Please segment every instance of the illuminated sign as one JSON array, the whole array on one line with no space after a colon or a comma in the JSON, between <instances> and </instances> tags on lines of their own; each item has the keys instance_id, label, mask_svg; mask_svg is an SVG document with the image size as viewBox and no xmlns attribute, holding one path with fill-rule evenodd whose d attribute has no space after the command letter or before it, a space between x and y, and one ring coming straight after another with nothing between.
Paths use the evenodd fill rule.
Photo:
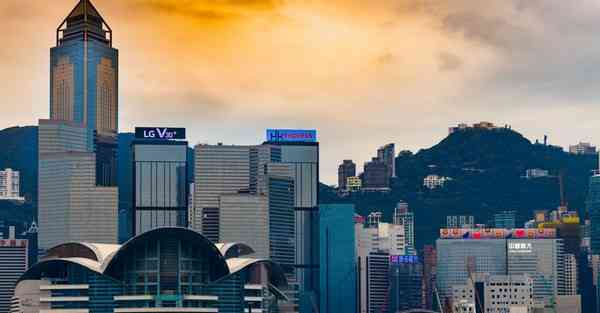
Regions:
<instances>
[{"instance_id":1,"label":"illuminated sign","mask_svg":"<svg viewBox=\"0 0 600 313\"><path fill-rule=\"evenodd\" d=\"M390 255L390 256L389 260L391 264L415 264L419 263L419 259L418 256L406 255Z\"/></svg>"},{"instance_id":2,"label":"illuminated sign","mask_svg":"<svg viewBox=\"0 0 600 313\"><path fill-rule=\"evenodd\" d=\"M508 245L508 252L511 253L531 253L532 251L532 243L528 242L509 242Z\"/></svg>"},{"instance_id":3,"label":"illuminated sign","mask_svg":"<svg viewBox=\"0 0 600 313\"><path fill-rule=\"evenodd\" d=\"M443 239L506 239L510 238L519 239L547 239L556 238L556 229L511 229L494 228L476 229L471 229L453 228L455 229L442 228L440 231L440 238Z\"/></svg>"},{"instance_id":4,"label":"illuminated sign","mask_svg":"<svg viewBox=\"0 0 600 313\"><path fill-rule=\"evenodd\" d=\"M270 142L317 142L317 134L316 130L303 130L281 129L268 129L266 132L266 140Z\"/></svg>"},{"instance_id":5,"label":"illuminated sign","mask_svg":"<svg viewBox=\"0 0 600 313\"><path fill-rule=\"evenodd\" d=\"M26 247L27 245L27 240L19 239L0 239L0 247Z\"/></svg>"},{"instance_id":6,"label":"illuminated sign","mask_svg":"<svg viewBox=\"0 0 600 313\"><path fill-rule=\"evenodd\" d=\"M163 140L182 139L186 139L186 133L185 128L168 128L162 127L164 128L158 127L135 127L135 137L139 139L156 139Z\"/></svg>"}]
</instances>

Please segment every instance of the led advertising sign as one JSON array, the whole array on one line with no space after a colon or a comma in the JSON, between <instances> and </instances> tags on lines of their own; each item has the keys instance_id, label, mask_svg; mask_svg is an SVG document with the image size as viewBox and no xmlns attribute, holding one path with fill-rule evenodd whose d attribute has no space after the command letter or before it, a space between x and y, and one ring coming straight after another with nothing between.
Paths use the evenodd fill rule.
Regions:
<instances>
[{"instance_id":1,"label":"led advertising sign","mask_svg":"<svg viewBox=\"0 0 600 313\"><path fill-rule=\"evenodd\" d=\"M419 260L418 256L406 255L390 255L390 259L389 257L390 264L415 264L419 263Z\"/></svg>"},{"instance_id":2,"label":"led advertising sign","mask_svg":"<svg viewBox=\"0 0 600 313\"><path fill-rule=\"evenodd\" d=\"M135 138L140 139L153 139L162 140L185 139L186 137L186 132L185 128L177 128L155 127L135 127Z\"/></svg>"},{"instance_id":3,"label":"led advertising sign","mask_svg":"<svg viewBox=\"0 0 600 313\"><path fill-rule=\"evenodd\" d=\"M508 244L508 252L511 253L530 253L533 251L531 242L514 242L510 241Z\"/></svg>"},{"instance_id":4,"label":"led advertising sign","mask_svg":"<svg viewBox=\"0 0 600 313\"><path fill-rule=\"evenodd\" d=\"M26 247L27 245L27 240L21 239L0 239L0 247Z\"/></svg>"},{"instance_id":5,"label":"led advertising sign","mask_svg":"<svg viewBox=\"0 0 600 313\"><path fill-rule=\"evenodd\" d=\"M267 129L266 134L266 140L270 142L317 142L317 134L316 130L304 130L282 129Z\"/></svg>"},{"instance_id":6,"label":"led advertising sign","mask_svg":"<svg viewBox=\"0 0 600 313\"><path fill-rule=\"evenodd\" d=\"M518 239L537 239L556 238L556 229L551 229L547 228L541 229L507 229L497 228L475 229L471 229L453 228L455 229L442 228L440 231L440 238L443 239L507 239L511 238Z\"/></svg>"}]
</instances>

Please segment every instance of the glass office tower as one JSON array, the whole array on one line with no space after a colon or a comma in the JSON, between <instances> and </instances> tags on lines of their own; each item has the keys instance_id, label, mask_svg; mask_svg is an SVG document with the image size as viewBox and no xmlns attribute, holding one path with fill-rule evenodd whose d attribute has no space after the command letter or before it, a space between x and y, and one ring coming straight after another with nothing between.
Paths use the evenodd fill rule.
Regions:
<instances>
[{"instance_id":1,"label":"glass office tower","mask_svg":"<svg viewBox=\"0 0 600 313\"><path fill-rule=\"evenodd\" d=\"M320 313L347 312L356 312L357 308L356 277L356 259L354 219L354 204L331 204L329 205L320 205L320 271Z\"/></svg>"},{"instance_id":2,"label":"glass office tower","mask_svg":"<svg viewBox=\"0 0 600 313\"><path fill-rule=\"evenodd\" d=\"M73 122L86 127L87 151L96 153L96 184L102 186L116 186L116 160L118 121L118 51L112 47L112 30L89 0L81 0L57 28L56 39L56 46L50 49L50 119Z\"/></svg>"},{"instance_id":3,"label":"glass office tower","mask_svg":"<svg viewBox=\"0 0 600 313\"><path fill-rule=\"evenodd\" d=\"M600 173L596 173L596 174L590 177L588 193L586 204L588 212L591 222L591 250L593 255L600 255Z\"/></svg>"},{"instance_id":4,"label":"glass office tower","mask_svg":"<svg viewBox=\"0 0 600 313\"><path fill-rule=\"evenodd\" d=\"M139 234L156 228L174 226L187 227L188 207L187 203L188 199L187 160L187 141L134 140L132 144L134 180L133 202L134 200L133 233Z\"/></svg>"}]
</instances>

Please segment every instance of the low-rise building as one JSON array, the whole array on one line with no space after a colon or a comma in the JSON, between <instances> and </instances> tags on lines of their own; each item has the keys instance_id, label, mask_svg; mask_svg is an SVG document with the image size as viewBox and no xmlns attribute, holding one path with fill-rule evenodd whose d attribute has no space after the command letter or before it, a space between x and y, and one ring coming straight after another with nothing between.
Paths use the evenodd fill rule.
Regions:
<instances>
[{"instance_id":1,"label":"low-rise building","mask_svg":"<svg viewBox=\"0 0 600 313\"><path fill-rule=\"evenodd\" d=\"M20 197L20 172L7 167L4 171L0 171L0 200L6 200L25 201L24 197Z\"/></svg>"},{"instance_id":2,"label":"low-rise building","mask_svg":"<svg viewBox=\"0 0 600 313\"><path fill-rule=\"evenodd\" d=\"M452 180L452 178L443 176L441 176L434 174L430 174L423 179L423 186L424 186L429 189L434 189L439 188L444 186L447 182Z\"/></svg>"},{"instance_id":3,"label":"low-rise building","mask_svg":"<svg viewBox=\"0 0 600 313\"><path fill-rule=\"evenodd\" d=\"M122 245L75 242L61 244L48 250L45 258L27 270L19 279L13 299L11 313L50 312L95 312L136 313L183 312L189 313L246 312L276 312L278 300L287 298L279 291L287 286L287 280L282 269L278 264L267 259L259 259L248 257L254 253L252 248L244 244L234 243L214 244L201 234L186 228L157 228L134 237Z\"/></svg>"},{"instance_id":4,"label":"low-rise building","mask_svg":"<svg viewBox=\"0 0 600 313\"><path fill-rule=\"evenodd\" d=\"M356 176L350 176L352 177L347 177L346 188L347 191L352 192L356 192L361 190L362 186L362 181L360 177Z\"/></svg>"},{"instance_id":5,"label":"low-rise building","mask_svg":"<svg viewBox=\"0 0 600 313\"><path fill-rule=\"evenodd\" d=\"M597 153L597 151L596 147L586 142L581 142L577 144L569 146L569 153L573 154L584 155L593 155Z\"/></svg>"}]
</instances>

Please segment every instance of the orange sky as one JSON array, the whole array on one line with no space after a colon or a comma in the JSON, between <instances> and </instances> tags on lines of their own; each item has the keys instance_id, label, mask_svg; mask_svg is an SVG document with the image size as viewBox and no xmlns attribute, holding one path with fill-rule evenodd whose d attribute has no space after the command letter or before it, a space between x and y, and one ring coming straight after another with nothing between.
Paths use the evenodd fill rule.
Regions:
<instances>
[{"instance_id":1,"label":"orange sky","mask_svg":"<svg viewBox=\"0 0 600 313\"><path fill-rule=\"evenodd\" d=\"M262 140L265 127L318 128L322 145L322 178L334 184L337 164L343 158L352 158L360 165L374 154L377 147L395 141L398 150L426 148L444 137L450 124L488 120L501 124L509 123L533 139L549 134L550 140L563 145L581 140L594 141L598 120L592 117L600 111L596 103L598 88L592 84L598 71L600 46L596 46L594 36L600 10L593 0L582 0L581 8L570 8L559 1L518 0L494 1L370 0L94 0L94 4L114 30L114 46L120 50L120 131L130 131L135 125L180 126L188 128L189 142L252 144ZM49 48L54 44L55 28L75 4L75 0L17 0L1 0L0 21L5 36L0 51L0 95L2 109L0 128L17 124L28 125L48 116Z\"/></svg>"}]
</instances>

